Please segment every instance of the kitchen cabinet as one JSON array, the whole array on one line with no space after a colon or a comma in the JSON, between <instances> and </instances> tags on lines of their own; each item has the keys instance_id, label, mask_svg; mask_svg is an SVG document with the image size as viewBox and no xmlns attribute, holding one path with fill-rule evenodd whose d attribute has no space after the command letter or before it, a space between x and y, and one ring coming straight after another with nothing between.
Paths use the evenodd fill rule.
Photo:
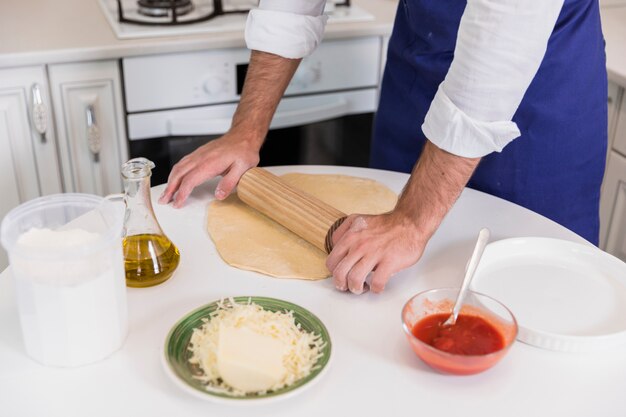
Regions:
<instances>
[{"instance_id":1,"label":"kitchen cabinet","mask_svg":"<svg viewBox=\"0 0 626 417\"><path fill-rule=\"evenodd\" d=\"M615 116L616 120L614 130L614 137L612 143L612 148L616 151L622 155L626 156L626 94L624 94L624 88L621 88L620 101L619 107L615 109Z\"/></svg>"},{"instance_id":2,"label":"kitchen cabinet","mask_svg":"<svg viewBox=\"0 0 626 417\"><path fill-rule=\"evenodd\" d=\"M600 210L601 229L600 234L600 247L606 251L626 261L626 97L624 89L613 84L609 84L609 146L607 167L602 187Z\"/></svg>"},{"instance_id":3,"label":"kitchen cabinet","mask_svg":"<svg viewBox=\"0 0 626 417\"><path fill-rule=\"evenodd\" d=\"M43 195L61 192L62 186L56 144L56 139L49 98L47 78L44 65L32 67L4 69L0 70L0 190L2 194L0 201L0 219L4 218L8 211L23 202ZM0 248L0 270L7 265L6 253Z\"/></svg>"},{"instance_id":4,"label":"kitchen cabinet","mask_svg":"<svg viewBox=\"0 0 626 417\"><path fill-rule=\"evenodd\" d=\"M604 250L626 261L626 157L613 150L610 155L605 178L604 189L606 196L601 203L602 209L608 220L605 239Z\"/></svg>"},{"instance_id":5,"label":"kitchen cabinet","mask_svg":"<svg viewBox=\"0 0 626 417\"><path fill-rule=\"evenodd\" d=\"M102 195L121 192L120 165L128 158L121 91L120 71L117 60L93 62L0 69L0 192L0 220L11 209L24 202L40 196L62 192L82 192ZM6 253L0 249L0 270L7 265Z\"/></svg>"},{"instance_id":6,"label":"kitchen cabinet","mask_svg":"<svg viewBox=\"0 0 626 417\"><path fill-rule=\"evenodd\" d=\"M613 145L613 140L615 137L615 133L617 121L617 115L620 101L623 90L620 86L614 83L609 83L608 88L608 138L609 140L608 144L608 148L611 149ZM611 153L607 153L607 163L608 161L608 157Z\"/></svg>"},{"instance_id":7,"label":"kitchen cabinet","mask_svg":"<svg viewBox=\"0 0 626 417\"><path fill-rule=\"evenodd\" d=\"M65 191L103 195L121 192L122 182L120 175L120 166L127 158L128 153L126 139L119 64L117 60L53 65L48 67L56 122L59 136L65 140L59 141L59 150L63 174Z\"/></svg>"}]
</instances>

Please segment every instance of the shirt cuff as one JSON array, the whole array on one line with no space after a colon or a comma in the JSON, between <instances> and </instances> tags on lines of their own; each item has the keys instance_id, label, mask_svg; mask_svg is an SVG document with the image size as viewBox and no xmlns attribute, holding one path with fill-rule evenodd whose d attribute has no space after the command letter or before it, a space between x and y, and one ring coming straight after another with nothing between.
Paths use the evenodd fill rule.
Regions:
<instances>
[{"instance_id":1,"label":"shirt cuff","mask_svg":"<svg viewBox=\"0 0 626 417\"><path fill-rule=\"evenodd\" d=\"M311 54L321 42L327 19L327 15L311 16L270 10L254 9L249 13L246 25L245 34L246 45L249 49L272 53L286 58L295 59L302 58Z\"/></svg>"},{"instance_id":2,"label":"shirt cuff","mask_svg":"<svg viewBox=\"0 0 626 417\"><path fill-rule=\"evenodd\" d=\"M441 149L458 156L472 158L481 157L493 152L500 152L509 143L521 134L515 122L509 121L500 121L488 122L475 119L467 115L452 102L440 85L422 125L422 131L429 140Z\"/></svg>"}]
</instances>

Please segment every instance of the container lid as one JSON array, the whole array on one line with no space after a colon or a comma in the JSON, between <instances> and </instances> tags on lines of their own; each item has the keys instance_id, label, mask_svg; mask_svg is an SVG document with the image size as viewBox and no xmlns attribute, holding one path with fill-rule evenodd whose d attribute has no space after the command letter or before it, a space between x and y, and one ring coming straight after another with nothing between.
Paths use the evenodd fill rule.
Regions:
<instances>
[{"instance_id":1,"label":"container lid","mask_svg":"<svg viewBox=\"0 0 626 417\"><path fill-rule=\"evenodd\" d=\"M556 239L531 237L507 239L491 243L487 246L471 286L473 290L489 295L506 305L514 313L519 325L518 340L531 345L551 350L573 352L586 352L602 350L626 344L626 264L617 258L604 252L589 244L582 244Z\"/></svg>"},{"instance_id":2,"label":"container lid","mask_svg":"<svg viewBox=\"0 0 626 417\"><path fill-rule=\"evenodd\" d=\"M48 229L55 230L82 229L100 234L100 238L92 243L71 249L74 255L88 254L100 251L102 247L110 245L114 241L122 238L125 209L121 203L115 203L96 195L76 193L66 193L49 195L31 200L11 210L4 218L0 226L0 240L5 249L10 253L17 254L24 252L29 257L41 259L53 259L66 250L61 246L43 251L35 251L20 247L17 243L20 236L31 229Z\"/></svg>"}]
</instances>

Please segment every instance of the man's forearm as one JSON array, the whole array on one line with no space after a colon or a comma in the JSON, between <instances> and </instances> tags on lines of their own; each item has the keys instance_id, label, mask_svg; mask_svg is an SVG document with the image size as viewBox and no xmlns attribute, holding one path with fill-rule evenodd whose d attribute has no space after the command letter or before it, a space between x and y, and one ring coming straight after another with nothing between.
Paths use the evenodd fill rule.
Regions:
<instances>
[{"instance_id":1,"label":"man's forearm","mask_svg":"<svg viewBox=\"0 0 626 417\"><path fill-rule=\"evenodd\" d=\"M480 161L480 158L467 158L454 155L440 149L429 141L427 141L421 155L401 196L395 210L399 214L403 216L414 224L420 232L425 242L429 240L439 226L445 216L457 199Z\"/></svg>"},{"instance_id":2,"label":"man's forearm","mask_svg":"<svg viewBox=\"0 0 626 417\"><path fill-rule=\"evenodd\" d=\"M258 51L252 51L248 70L240 102L234 115L231 130L236 132L260 147L266 135L274 113L289 83L301 60L297 59L289 59L276 55Z\"/></svg>"}]
</instances>

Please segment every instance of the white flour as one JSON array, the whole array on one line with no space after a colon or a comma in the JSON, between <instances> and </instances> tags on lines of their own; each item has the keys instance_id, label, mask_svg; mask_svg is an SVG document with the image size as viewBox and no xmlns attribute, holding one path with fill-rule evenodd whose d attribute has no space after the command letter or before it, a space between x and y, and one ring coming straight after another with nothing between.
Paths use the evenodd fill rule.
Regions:
<instances>
[{"instance_id":1,"label":"white flour","mask_svg":"<svg viewBox=\"0 0 626 417\"><path fill-rule=\"evenodd\" d=\"M101 236L100 234L91 232L81 229L59 230L53 230L45 228L41 229L37 228L31 228L20 236L17 241L19 246L35 249L53 249L78 247L98 240Z\"/></svg>"},{"instance_id":2,"label":"white flour","mask_svg":"<svg viewBox=\"0 0 626 417\"><path fill-rule=\"evenodd\" d=\"M60 255L51 260L21 257L12 260L13 270L22 276L42 284L55 285L77 285L83 282L93 279L98 276L110 274L111 267L106 253L98 252L85 255L79 255L88 245L96 243L101 239L102 235L81 229L57 230L32 228L20 236L17 241L17 248L34 254L54 253Z\"/></svg>"}]
</instances>

